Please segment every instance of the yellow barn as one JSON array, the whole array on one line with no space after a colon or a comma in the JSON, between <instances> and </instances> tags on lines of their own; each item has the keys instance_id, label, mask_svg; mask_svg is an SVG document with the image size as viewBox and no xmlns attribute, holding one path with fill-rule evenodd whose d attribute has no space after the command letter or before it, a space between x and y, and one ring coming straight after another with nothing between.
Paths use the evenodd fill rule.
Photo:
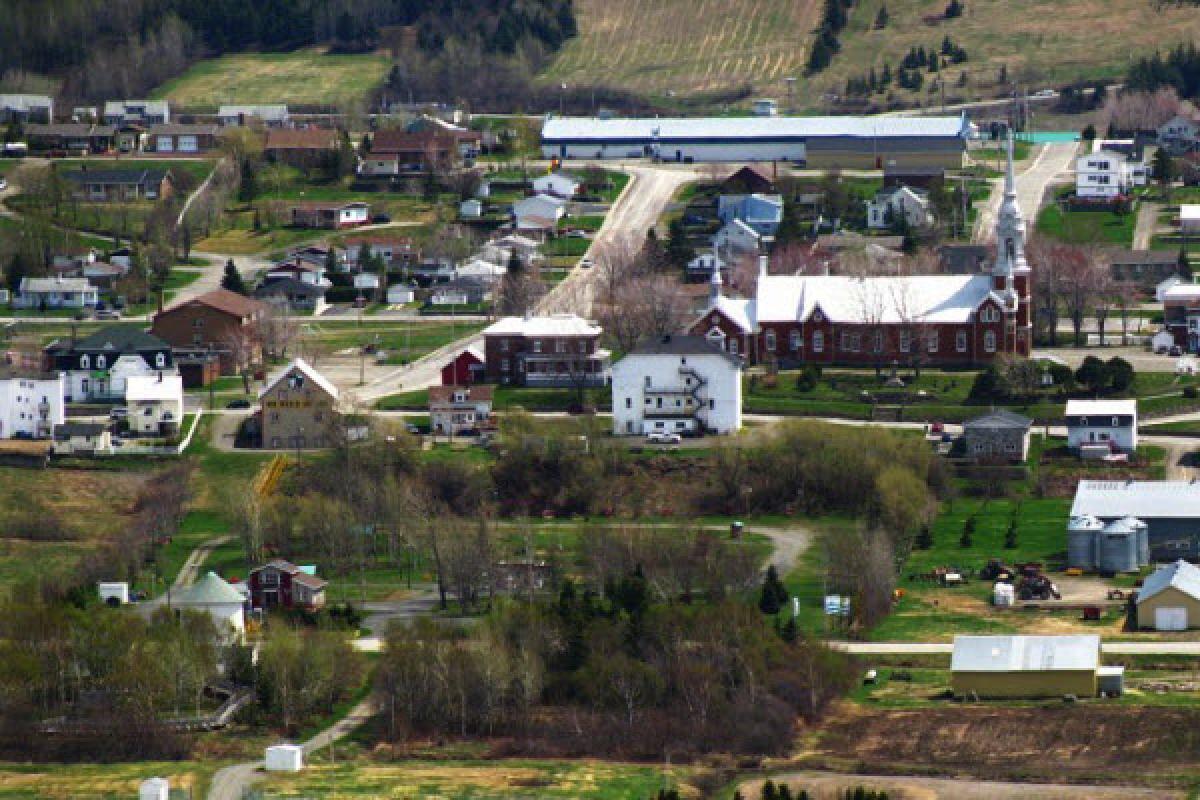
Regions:
<instances>
[{"instance_id":1,"label":"yellow barn","mask_svg":"<svg viewBox=\"0 0 1200 800\"><path fill-rule=\"evenodd\" d=\"M1099 636L1093 635L1027 636L1023 635L1000 636L955 636L951 666L953 694L958 697L1001 698L1031 698L1064 696L1093 697L1097 695L1100 654Z\"/></svg>"}]
</instances>

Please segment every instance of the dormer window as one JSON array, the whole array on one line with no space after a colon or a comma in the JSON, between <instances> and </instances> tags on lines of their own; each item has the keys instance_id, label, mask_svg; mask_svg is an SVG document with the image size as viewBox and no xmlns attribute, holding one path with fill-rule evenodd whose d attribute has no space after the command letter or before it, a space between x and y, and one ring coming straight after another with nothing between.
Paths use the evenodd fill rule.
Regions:
<instances>
[{"instance_id":1,"label":"dormer window","mask_svg":"<svg viewBox=\"0 0 1200 800\"><path fill-rule=\"evenodd\" d=\"M107 364L105 355L98 355L96 361L96 365L97 369L104 369Z\"/></svg>"},{"instance_id":2,"label":"dormer window","mask_svg":"<svg viewBox=\"0 0 1200 800\"><path fill-rule=\"evenodd\" d=\"M164 368L166 365L166 354L163 352L158 352L155 357L155 361L156 367L160 368Z\"/></svg>"},{"instance_id":3,"label":"dormer window","mask_svg":"<svg viewBox=\"0 0 1200 800\"><path fill-rule=\"evenodd\" d=\"M80 369L89 369L91 364L90 358L86 353L80 357Z\"/></svg>"}]
</instances>

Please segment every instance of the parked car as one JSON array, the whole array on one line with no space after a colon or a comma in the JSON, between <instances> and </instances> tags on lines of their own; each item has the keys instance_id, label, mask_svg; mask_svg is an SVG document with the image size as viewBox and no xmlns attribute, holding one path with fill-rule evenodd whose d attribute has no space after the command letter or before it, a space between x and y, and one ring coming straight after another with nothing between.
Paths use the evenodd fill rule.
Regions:
<instances>
[{"instance_id":1,"label":"parked car","mask_svg":"<svg viewBox=\"0 0 1200 800\"><path fill-rule=\"evenodd\" d=\"M647 437L647 442L655 444L678 444L682 441L679 435L675 433L659 432L652 432Z\"/></svg>"},{"instance_id":2,"label":"parked car","mask_svg":"<svg viewBox=\"0 0 1200 800\"><path fill-rule=\"evenodd\" d=\"M390 215L382 213L372 216L372 224L386 224L392 222Z\"/></svg>"},{"instance_id":3,"label":"parked car","mask_svg":"<svg viewBox=\"0 0 1200 800\"><path fill-rule=\"evenodd\" d=\"M584 239L588 238L588 234L585 230L574 229L567 232L566 235L569 238L575 238Z\"/></svg>"},{"instance_id":4,"label":"parked car","mask_svg":"<svg viewBox=\"0 0 1200 800\"><path fill-rule=\"evenodd\" d=\"M1156 347L1154 351L1156 355L1168 355L1169 347L1165 345L1161 345Z\"/></svg>"},{"instance_id":5,"label":"parked car","mask_svg":"<svg viewBox=\"0 0 1200 800\"><path fill-rule=\"evenodd\" d=\"M96 311L95 318L98 320L117 320L121 319L121 314L118 310L107 309L105 310Z\"/></svg>"},{"instance_id":6,"label":"parked car","mask_svg":"<svg viewBox=\"0 0 1200 800\"><path fill-rule=\"evenodd\" d=\"M1181 347L1177 345L1171 347L1169 351L1169 355L1175 357L1181 356L1183 353Z\"/></svg>"},{"instance_id":7,"label":"parked car","mask_svg":"<svg viewBox=\"0 0 1200 800\"><path fill-rule=\"evenodd\" d=\"M595 264L591 258L584 258L579 262L579 266L584 269L589 269Z\"/></svg>"},{"instance_id":8,"label":"parked car","mask_svg":"<svg viewBox=\"0 0 1200 800\"><path fill-rule=\"evenodd\" d=\"M128 408L122 407L115 407L110 410L110 419L116 420L128 418L129 414Z\"/></svg>"},{"instance_id":9,"label":"parked car","mask_svg":"<svg viewBox=\"0 0 1200 800\"><path fill-rule=\"evenodd\" d=\"M228 402L226 406L227 409L248 409L251 407L251 403L245 399L233 399Z\"/></svg>"}]
</instances>

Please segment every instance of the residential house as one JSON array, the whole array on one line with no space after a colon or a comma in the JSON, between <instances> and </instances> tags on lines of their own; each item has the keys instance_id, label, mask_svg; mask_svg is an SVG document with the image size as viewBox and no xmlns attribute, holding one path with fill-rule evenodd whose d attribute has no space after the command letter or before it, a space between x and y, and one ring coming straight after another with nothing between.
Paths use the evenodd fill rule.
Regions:
<instances>
[{"instance_id":1,"label":"residential house","mask_svg":"<svg viewBox=\"0 0 1200 800\"><path fill-rule=\"evenodd\" d=\"M552 233L557 229L558 223L566 214L565 199L543 194L527 197L513 204L512 211L515 229L519 231L545 233Z\"/></svg>"},{"instance_id":2,"label":"residential house","mask_svg":"<svg viewBox=\"0 0 1200 800\"><path fill-rule=\"evenodd\" d=\"M897 225L901 219L909 228L920 229L925 228L933 224L935 220L931 210L928 194L925 190L917 189L906 186L898 186L878 192L871 200L866 201L867 221L868 228L875 230L888 229Z\"/></svg>"},{"instance_id":3,"label":"residential house","mask_svg":"<svg viewBox=\"0 0 1200 800\"><path fill-rule=\"evenodd\" d=\"M51 438L54 427L65 422L65 376L60 373L46 373L0 367L0 439L23 438L42 439Z\"/></svg>"},{"instance_id":4,"label":"residential house","mask_svg":"<svg viewBox=\"0 0 1200 800\"><path fill-rule=\"evenodd\" d=\"M221 105L218 110L217 117L219 124L224 127L240 127L260 125L270 128L278 128L285 127L290 124L288 106L281 104L261 104L257 105Z\"/></svg>"},{"instance_id":5,"label":"residential house","mask_svg":"<svg viewBox=\"0 0 1200 800\"><path fill-rule=\"evenodd\" d=\"M262 361L261 325L266 315L266 307L262 302L225 289L220 288L166 308L154 315L151 330L152 334L167 342L176 350L195 351L200 350L218 354L221 375L232 375Z\"/></svg>"},{"instance_id":6,"label":"residential house","mask_svg":"<svg viewBox=\"0 0 1200 800\"><path fill-rule=\"evenodd\" d=\"M327 289L332 286L332 281L324 276L325 269L324 262L316 263L296 259L292 261L284 261L272 267L264 276L264 282L282 279L292 279L315 286Z\"/></svg>"},{"instance_id":7,"label":"residential house","mask_svg":"<svg viewBox=\"0 0 1200 800\"><path fill-rule=\"evenodd\" d=\"M714 270L727 271L727 266L720 257L716 248L712 250L699 252L686 266L686 274L689 281L698 282L705 282L710 281Z\"/></svg>"},{"instance_id":8,"label":"residential house","mask_svg":"<svg viewBox=\"0 0 1200 800\"><path fill-rule=\"evenodd\" d=\"M336 155L340 145L339 134L336 130L319 128L297 129L276 128L268 130L264 146L264 154L269 160L303 169L311 169L327 165Z\"/></svg>"},{"instance_id":9,"label":"residential house","mask_svg":"<svg viewBox=\"0 0 1200 800\"><path fill-rule=\"evenodd\" d=\"M447 132L429 128L413 132L401 129L388 129L376 131L372 136L369 154L363 158L364 175L396 175L405 173L447 169L455 165L461 157L456 137Z\"/></svg>"},{"instance_id":10,"label":"residential house","mask_svg":"<svg viewBox=\"0 0 1200 800\"><path fill-rule=\"evenodd\" d=\"M1185 235L1194 235L1200 233L1200 204L1181 204L1179 214L1180 232Z\"/></svg>"},{"instance_id":11,"label":"residential house","mask_svg":"<svg viewBox=\"0 0 1200 800\"><path fill-rule=\"evenodd\" d=\"M1146 169L1144 164L1118 152L1107 150L1101 150L1076 157L1076 197L1083 199L1096 199L1109 200L1129 194L1134 187L1146 185Z\"/></svg>"},{"instance_id":12,"label":"residential house","mask_svg":"<svg viewBox=\"0 0 1200 800\"><path fill-rule=\"evenodd\" d=\"M1159 281L1155 286L1155 298L1158 303L1165 303L1167 292L1176 286L1184 283L1183 278L1177 274L1172 274ZM1169 346L1175 344L1174 337L1171 335L1171 341ZM1169 331L1165 332L1170 335Z\"/></svg>"},{"instance_id":13,"label":"residential house","mask_svg":"<svg viewBox=\"0 0 1200 800\"><path fill-rule=\"evenodd\" d=\"M289 609L317 610L325 606L325 589L329 583L315 576L315 568L301 567L282 559L275 559L249 572L248 580L252 608L267 610L278 608Z\"/></svg>"},{"instance_id":14,"label":"residential house","mask_svg":"<svg viewBox=\"0 0 1200 800\"><path fill-rule=\"evenodd\" d=\"M507 266L494 263L480 257L476 257L456 267L456 278L474 278L486 283L493 284L501 280L507 273Z\"/></svg>"},{"instance_id":15,"label":"residential house","mask_svg":"<svg viewBox=\"0 0 1200 800\"><path fill-rule=\"evenodd\" d=\"M53 101L51 97L43 95L27 94L0 94L0 123L8 123L17 122L23 124L32 122L49 123L53 122Z\"/></svg>"},{"instance_id":16,"label":"residential house","mask_svg":"<svg viewBox=\"0 0 1200 800\"><path fill-rule=\"evenodd\" d=\"M157 337L129 326L120 325L105 327L81 339L57 340L45 349L46 368L66 373L65 402L121 402L125 399L127 379L131 376L163 375L177 375L170 344Z\"/></svg>"},{"instance_id":17,"label":"residential house","mask_svg":"<svg viewBox=\"0 0 1200 800\"><path fill-rule=\"evenodd\" d=\"M126 380L125 404L128 411L127 422L131 431L138 435L153 436L169 436L179 433L184 414L183 382L180 375L159 373L155 375L131 375Z\"/></svg>"},{"instance_id":18,"label":"residential house","mask_svg":"<svg viewBox=\"0 0 1200 800\"><path fill-rule=\"evenodd\" d=\"M161 154L196 154L209 152L216 148L219 131L218 126L209 124L163 124L151 126L147 132L148 150Z\"/></svg>"},{"instance_id":19,"label":"residential house","mask_svg":"<svg viewBox=\"0 0 1200 800\"><path fill-rule=\"evenodd\" d=\"M114 289L117 283L128 274L130 268L126 265L101 261L94 261L82 266L82 276L99 290L109 291Z\"/></svg>"},{"instance_id":20,"label":"residential house","mask_svg":"<svg viewBox=\"0 0 1200 800\"><path fill-rule=\"evenodd\" d=\"M1157 129L1158 143L1174 154L1180 154L1194 149L1200 141L1200 121L1188 116L1177 115Z\"/></svg>"},{"instance_id":21,"label":"residential house","mask_svg":"<svg viewBox=\"0 0 1200 800\"><path fill-rule=\"evenodd\" d=\"M542 257L539 249L540 245L536 239L516 233L512 233L492 240L485 244L480 252L480 257L492 262L507 265L511 259L514 252L524 264L530 264Z\"/></svg>"},{"instance_id":22,"label":"residential house","mask_svg":"<svg viewBox=\"0 0 1200 800\"><path fill-rule=\"evenodd\" d=\"M977 274L985 272L993 256L990 248L986 245L962 244L942 244L937 250L940 268L942 272L956 275Z\"/></svg>"},{"instance_id":23,"label":"residential house","mask_svg":"<svg viewBox=\"0 0 1200 800\"><path fill-rule=\"evenodd\" d=\"M1096 551L1077 547L1071 532L1077 521L1090 517L1098 521L1101 527L1123 520L1138 520L1146 525L1145 545L1140 539L1134 548L1136 559L1142 563L1167 562L1182 558L1194 561L1200 557L1200 483L1189 480L1164 481L1116 480L1079 480L1069 515L1071 526L1068 530L1068 565L1088 568L1087 557L1096 555ZM1129 557L1127 549L1132 542L1117 542L1118 551L1111 555Z\"/></svg>"},{"instance_id":24,"label":"residential house","mask_svg":"<svg viewBox=\"0 0 1200 800\"><path fill-rule=\"evenodd\" d=\"M170 111L167 101L127 100L125 101L110 101L105 103L103 113L103 121L106 125L121 126L133 124L144 126L164 125L170 122Z\"/></svg>"},{"instance_id":25,"label":"residential house","mask_svg":"<svg viewBox=\"0 0 1200 800\"><path fill-rule=\"evenodd\" d=\"M751 254L764 252L771 241L771 237L766 237L743 220L739 219L733 219L720 228L713 238L714 249L736 255L741 254Z\"/></svg>"},{"instance_id":26,"label":"residential house","mask_svg":"<svg viewBox=\"0 0 1200 800\"><path fill-rule=\"evenodd\" d=\"M493 397L493 387L489 385L477 385L473 386L432 386L429 390L430 431L436 435L453 436L476 432L492 425L491 416Z\"/></svg>"},{"instance_id":27,"label":"residential house","mask_svg":"<svg viewBox=\"0 0 1200 800\"><path fill-rule=\"evenodd\" d=\"M389 267L406 269L420 259L420 252L411 237L374 235L376 236L355 236L346 238L343 243L345 263L352 272L359 269L360 254L364 245L368 246L368 251L372 256L383 259Z\"/></svg>"},{"instance_id":28,"label":"residential house","mask_svg":"<svg viewBox=\"0 0 1200 800\"><path fill-rule=\"evenodd\" d=\"M1145 289L1155 287L1165 279L1178 273L1178 251L1164 249L1152 250L1139 250L1120 248L1112 248L1105 252L1110 265L1112 278L1117 281L1134 284Z\"/></svg>"},{"instance_id":29,"label":"residential house","mask_svg":"<svg viewBox=\"0 0 1200 800\"><path fill-rule=\"evenodd\" d=\"M355 201L346 203L315 202L296 204L291 209L291 223L293 227L304 228L339 229L354 227L368 224L370 220L370 206L364 202Z\"/></svg>"},{"instance_id":30,"label":"residential house","mask_svg":"<svg viewBox=\"0 0 1200 800\"><path fill-rule=\"evenodd\" d=\"M320 448L332 444L338 417L337 406L339 390L305 361L298 358L270 378L259 396L261 408L261 433L263 446L270 449L289 449Z\"/></svg>"},{"instance_id":31,"label":"residential house","mask_svg":"<svg viewBox=\"0 0 1200 800\"><path fill-rule=\"evenodd\" d=\"M1200 352L1200 285L1181 281L1166 289L1162 294L1164 309L1164 321L1166 329L1174 335L1175 343L1188 353Z\"/></svg>"},{"instance_id":32,"label":"residential house","mask_svg":"<svg viewBox=\"0 0 1200 800\"><path fill-rule=\"evenodd\" d=\"M643 435L657 432L678 433L731 433L741 429L743 361L701 336L667 335L648 339L638 345L612 368L613 433L619 435Z\"/></svg>"},{"instance_id":33,"label":"residential house","mask_svg":"<svg viewBox=\"0 0 1200 800\"><path fill-rule=\"evenodd\" d=\"M1164 631L1182 631L1200 627L1200 569L1181 558L1170 564L1160 566L1144 580L1136 595L1137 628Z\"/></svg>"},{"instance_id":34,"label":"residential house","mask_svg":"<svg viewBox=\"0 0 1200 800\"><path fill-rule=\"evenodd\" d=\"M390 305L405 305L414 302L416 297L415 289L412 285L403 283L398 283L388 286L386 296L386 303Z\"/></svg>"},{"instance_id":35,"label":"residential house","mask_svg":"<svg viewBox=\"0 0 1200 800\"><path fill-rule=\"evenodd\" d=\"M52 452L56 455L86 455L111 454L113 450L112 437L107 425L98 423L65 422L54 426Z\"/></svg>"},{"instance_id":36,"label":"residential house","mask_svg":"<svg viewBox=\"0 0 1200 800\"><path fill-rule=\"evenodd\" d=\"M42 153L96 154L106 152L114 147L117 131L115 127L83 123L40 123L26 125L24 131L26 141L32 151Z\"/></svg>"},{"instance_id":37,"label":"residential house","mask_svg":"<svg viewBox=\"0 0 1200 800\"><path fill-rule=\"evenodd\" d=\"M487 381L496 383L546 387L603 386L608 383L610 354L597 346L602 329L573 314L555 314L548 316L504 317L484 330L485 376Z\"/></svg>"},{"instance_id":38,"label":"residential house","mask_svg":"<svg viewBox=\"0 0 1200 800\"><path fill-rule=\"evenodd\" d=\"M87 169L64 172L62 177L74 186L73 194L77 199L92 202L119 202L152 201L168 198L173 193L173 184L170 171L166 169L116 169L108 170Z\"/></svg>"},{"instance_id":39,"label":"residential house","mask_svg":"<svg viewBox=\"0 0 1200 800\"><path fill-rule=\"evenodd\" d=\"M739 219L763 237L773 237L782 221L783 215L783 200L780 195L756 194L746 195L722 195L718 198L717 215L723 224L727 224Z\"/></svg>"},{"instance_id":40,"label":"residential house","mask_svg":"<svg viewBox=\"0 0 1200 800\"><path fill-rule=\"evenodd\" d=\"M372 292L377 291L380 286L380 279L377 273L362 272L353 276L352 281L352 287L363 291Z\"/></svg>"},{"instance_id":41,"label":"residential house","mask_svg":"<svg viewBox=\"0 0 1200 800\"><path fill-rule=\"evenodd\" d=\"M774 192L776 175L774 169L769 171L761 165L755 164L749 164L739 168L723 181L721 185L722 194L764 194Z\"/></svg>"},{"instance_id":42,"label":"residential house","mask_svg":"<svg viewBox=\"0 0 1200 800\"><path fill-rule=\"evenodd\" d=\"M1065 414L1069 448L1080 453L1084 457L1102 457L1111 452L1132 453L1136 451L1138 444L1137 415L1137 399L1115 400L1070 399L1067 403Z\"/></svg>"},{"instance_id":43,"label":"residential house","mask_svg":"<svg viewBox=\"0 0 1200 800\"><path fill-rule=\"evenodd\" d=\"M285 302L291 309L301 311L314 311L324 306L327 287L306 282L289 277L264 280L254 291L254 297L263 301Z\"/></svg>"},{"instance_id":44,"label":"residential house","mask_svg":"<svg viewBox=\"0 0 1200 800\"><path fill-rule=\"evenodd\" d=\"M553 172L536 178L532 182L532 188L536 194L543 194L566 199L573 198L579 191L583 184L579 178L564 172Z\"/></svg>"},{"instance_id":45,"label":"residential house","mask_svg":"<svg viewBox=\"0 0 1200 800\"><path fill-rule=\"evenodd\" d=\"M963 426L965 450L968 457L980 460L999 460L1015 463L1023 463L1028 456L1032 419L1002 409L998 409L966 421Z\"/></svg>"},{"instance_id":46,"label":"residential house","mask_svg":"<svg viewBox=\"0 0 1200 800\"><path fill-rule=\"evenodd\" d=\"M79 309L95 307L99 302L98 291L86 278L32 278L26 277L21 279L16 296L11 300L12 308L23 309Z\"/></svg>"},{"instance_id":47,"label":"residential house","mask_svg":"<svg viewBox=\"0 0 1200 800\"><path fill-rule=\"evenodd\" d=\"M1108 668L1100 666L1100 639L1096 634L1077 635L1034 636L1030 635L954 636L951 664L951 690L956 697L975 698L1043 698L1071 696L1082 698L1098 696L1102 686L1115 685L1119 693L1122 667Z\"/></svg>"},{"instance_id":48,"label":"residential house","mask_svg":"<svg viewBox=\"0 0 1200 800\"><path fill-rule=\"evenodd\" d=\"M180 591L172 593L169 599L169 606L177 611L191 611L209 614L221 642L240 642L244 636L244 599L234 586L221 578L214 571L209 571L192 585Z\"/></svg>"},{"instance_id":49,"label":"residential house","mask_svg":"<svg viewBox=\"0 0 1200 800\"><path fill-rule=\"evenodd\" d=\"M451 361L444 365L441 371L441 385L446 386L469 386L483 381L485 377L485 356L483 351L478 348L471 346L463 350Z\"/></svg>"}]
</instances>

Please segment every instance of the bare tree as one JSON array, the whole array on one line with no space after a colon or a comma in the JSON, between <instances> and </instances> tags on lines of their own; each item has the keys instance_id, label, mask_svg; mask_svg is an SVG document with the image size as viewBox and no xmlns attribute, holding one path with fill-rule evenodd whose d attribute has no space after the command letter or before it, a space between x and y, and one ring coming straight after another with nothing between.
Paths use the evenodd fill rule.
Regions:
<instances>
[{"instance_id":1,"label":"bare tree","mask_svg":"<svg viewBox=\"0 0 1200 800\"><path fill-rule=\"evenodd\" d=\"M281 359L286 358L289 350L299 333L299 325L296 317L292 313L286 298L276 296L265 299L266 309L259 323L259 331L263 347L267 355Z\"/></svg>"},{"instance_id":2,"label":"bare tree","mask_svg":"<svg viewBox=\"0 0 1200 800\"><path fill-rule=\"evenodd\" d=\"M1036 237L1030 240L1026 247L1027 258L1032 267L1033 292L1034 300L1033 319L1035 326L1042 331L1051 347L1057 346L1057 331L1060 309L1063 304L1064 287L1062 280L1063 270L1056 256L1058 246L1048 240Z\"/></svg>"},{"instance_id":3,"label":"bare tree","mask_svg":"<svg viewBox=\"0 0 1200 800\"><path fill-rule=\"evenodd\" d=\"M1089 314L1095 299L1094 286L1093 264L1082 248L1071 246L1060 246L1055 249L1054 256L1057 260L1062 288L1063 304L1073 326L1075 346L1082 346L1083 342L1082 330L1085 318Z\"/></svg>"},{"instance_id":4,"label":"bare tree","mask_svg":"<svg viewBox=\"0 0 1200 800\"><path fill-rule=\"evenodd\" d=\"M851 350L859 353L864 346L871 354L877 377L882 374L885 347L886 327L884 321L888 313L891 302L888 290L882 282L860 278L854 282L852 290L857 319L861 331L865 332L867 341L862 341L859 331L851 332L850 337L857 337L857 351L852 338Z\"/></svg>"},{"instance_id":5,"label":"bare tree","mask_svg":"<svg viewBox=\"0 0 1200 800\"><path fill-rule=\"evenodd\" d=\"M1113 278L1108 262L1103 253L1096 248L1089 248L1086 252L1089 265L1089 275L1094 299L1092 311L1096 320L1100 347L1106 346L1106 322L1117 301L1119 286Z\"/></svg>"},{"instance_id":6,"label":"bare tree","mask_svg":"<svg viewBox=\"0 0 1200 800\"><path fill-rule=\"evenodd\" d=\"M1169 120L1179 112L1181 102L1174 88L1163 88L1152 92L1140 91L1124 91L1108 93L1102 117L1108 127L1113 130L1132 134L1145 130L1153 130Z\"/></svg>"}]
</instances>

